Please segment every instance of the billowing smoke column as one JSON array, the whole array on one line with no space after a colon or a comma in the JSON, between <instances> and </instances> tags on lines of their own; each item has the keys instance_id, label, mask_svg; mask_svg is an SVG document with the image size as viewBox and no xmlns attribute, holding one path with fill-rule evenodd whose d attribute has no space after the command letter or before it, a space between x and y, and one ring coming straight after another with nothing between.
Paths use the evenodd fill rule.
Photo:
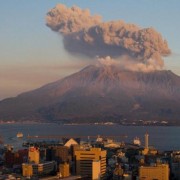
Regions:
<instances>
[{"instance_id":1,"label":"billowing smoke column","mask_svg":"<svg viewBox=\"0 0 180 180\"><path fill-rule=\"evenodd\" d=\"M91 16L89 10L82 10L78 7L74 6L68 9L66 6L59 4L54 8L50 10L47 14L46 19L47 26L51 28L54 31L59 32L63 36L64 40L64 45L65 49L71 53L81 54L92 57L96 57L97 56L105 58L107 55L115 59L122 56L126 56L130 57L132 61L149 66L153 67L155 69L161 69L163 66L163 61L162 56L166 56L170 54L170 50L166 41L162 37L159 33L152 28L146 28L142 29L134 24L126 24L125 22L121 21L102 22L100 16Z\"/></svg>"}]
</instances>

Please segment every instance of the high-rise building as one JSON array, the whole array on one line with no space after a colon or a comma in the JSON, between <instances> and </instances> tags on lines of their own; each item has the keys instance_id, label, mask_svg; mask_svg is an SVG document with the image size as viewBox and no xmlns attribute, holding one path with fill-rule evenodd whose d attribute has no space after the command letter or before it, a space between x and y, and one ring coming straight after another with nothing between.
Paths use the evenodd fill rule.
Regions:
<instances>
[{"instance_id":1,"label":"high-rise building","mask_svg":"<svg viewBox=\"0 0 180 180\"><path fill-rule=\"evenodd\" d=\"M139 180L152 180L156 179L161 180L168 180L169 178L169 165L167 164L157 164L153 166L140 166L139 169Z\"/></svg>"},{"instance_id":2,"label":"high-rise building","mask_svg":"<svg viewBox=\"0 0 180 180\"><path fill-rule=\"evenodd\" d=\"M104 176L106 171L106 156L107 152L105 150L101 150L101 148L92 148L88 150L79 150L75 151L76 167L76 173L79 175L83 176L87 176L87 179L100 179L101 176L102 180Z\"/></svg>"},{"instance_id":3,"label":"high-rise building","mask_svg":"<svg viewBox=\"0 0 180 180\"><path fill-rule=\"evenodd\" d=\"M40 157L39 150L38 148L34 147L30 147L28 151L28 158L29 162L32 162L38 164L39 162Z\"/></svg>"},{"instance_id":4,"label":"high-rise building","mask_svg":"<svg viewBox=\"0 0 180 180\"><path fill-rule=\"evenodd\" d=\"M149 134L147 132L145 135L145 141L144 150L142 152L143 155L147 155L149 152Z\"/></svg>"},{"instance_id":5,"label":"high-rise building","mask_svg":"<svg viewBox=\"0 0 180 180\"><path fill-rule=\"evenodd\" d=\"M149 142L148 137L149 139L149 134L147 132L145 135L145 149L149 149Z\"/></svg>"}]
</instances>

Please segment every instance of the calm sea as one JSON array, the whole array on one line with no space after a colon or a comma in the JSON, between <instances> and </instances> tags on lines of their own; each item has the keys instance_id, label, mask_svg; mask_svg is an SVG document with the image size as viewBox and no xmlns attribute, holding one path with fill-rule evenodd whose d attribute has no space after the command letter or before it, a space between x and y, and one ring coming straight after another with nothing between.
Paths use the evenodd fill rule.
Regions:
<instances>
[{"instance_id":1,"label":"calm sea","mask_svg":"<svg viewBox=\"0 0 180 180\"><path fill-rule=\"evenodd\" d=\"M32 136L49 135L57 135L88 136L94 136L98 135L111 136L118 136L118 140L131 143L136 136L140 138L142 145L144 144L144 135L147 131L149 135L149 144L154 147L160 150L180 150L180 127L154 127L132 126L110 125L68 125L48 124L0 124L0 134L3 139L4 144L10 144L16 147L21 147L22 142L26 141L28 135ZM24 135L23 139L17 139L16 134L21 131ZM126 138L120 136L122 135L127 135Z\"/></svg>"}]
</instances>

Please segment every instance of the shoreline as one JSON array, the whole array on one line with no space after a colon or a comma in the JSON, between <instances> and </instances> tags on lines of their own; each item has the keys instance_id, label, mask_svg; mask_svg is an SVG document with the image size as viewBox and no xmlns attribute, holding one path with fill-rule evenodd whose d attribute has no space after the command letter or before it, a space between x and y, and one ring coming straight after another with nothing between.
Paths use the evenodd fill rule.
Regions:
<instances>
[{"instance_id":1,"label":"shoreline","mask_svg":"<svg viewBox=\"0 0 180 180\"><path fill-rule=\"evenodd\" d=\"M113 125L118 126L116 125L121 126L136 126L140 127L138 126L145 127L180 127L180 125L176 124L168 124L160 123L144 124L128 123L121 123L105 122L100 122L96 123L98 122L92 123L68 123L52 122L47 122L31 121L23 121L25 122L17 121L10 121L4 122L6 121L0 121L0 125L15 125L22 124L26 125L39 124L55 124L67 126L81 126L86 125L84 126L89 125L95 125L100 126L98 125L107 126L115 126Z\"/></svg>"}]
</instances>

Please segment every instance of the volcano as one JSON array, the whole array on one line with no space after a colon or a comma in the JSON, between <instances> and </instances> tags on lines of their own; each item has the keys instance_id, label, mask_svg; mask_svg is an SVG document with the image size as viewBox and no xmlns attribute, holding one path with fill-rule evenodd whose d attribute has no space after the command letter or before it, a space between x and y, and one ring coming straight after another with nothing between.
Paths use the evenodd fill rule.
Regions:
<instances>
[{"instance_id":1,"label":"volcano","mask_svg":"<svg viewBox=\"0 0 180 180\"><path fill-rule=\"evenodd\" d=\"M62 79L44 86L35 90L23 93L16 97L5 99L0 102L0 120L7 121L29 121L52 122L67 123L72 122L80 123L103 122L111 121L112 122L117 122L139 120L166 121L173 124L180 124L180 77L176 75L172 72L167 70L155 71L147 73L124 70L116 66L110 65L90 65L80 71Z\"/></svg>"}]
</instances>

